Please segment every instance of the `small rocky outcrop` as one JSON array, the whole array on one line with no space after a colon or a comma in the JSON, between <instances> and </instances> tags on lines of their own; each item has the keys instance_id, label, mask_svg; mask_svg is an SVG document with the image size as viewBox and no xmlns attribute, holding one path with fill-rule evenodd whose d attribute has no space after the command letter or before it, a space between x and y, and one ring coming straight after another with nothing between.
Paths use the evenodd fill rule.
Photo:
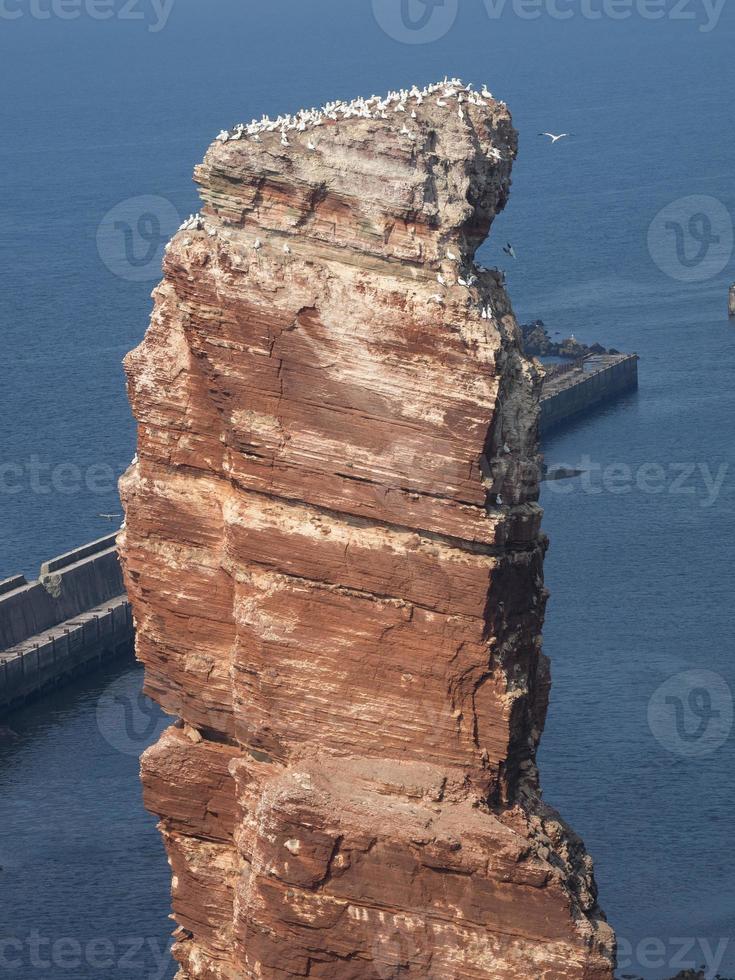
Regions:
<instances>
[{"instance_id":1,"label":"small rocky outcrop","mask_svg":"<svg viewBox=\"0 0 735 980\"><path fill-rule=\"evenodd\" d=\"M521 351L521 336L499 274L475 265L474 254L508 196L517 137L505 104L448 79L437 85L220 133L196 172L204 207L170 243L147 338L126 360L131 402L139 425L138 460L122 480L127 526L120 542L148 694L179 720L142 759L146 805L159 816L170 861L180 980L305 977L327 979L611 980L614 939L598 907L591 861L581 841L541 799L535 757L546 713L550 674L540 646L545 602L538 483L518 475L539 472L537 429L539 375Z\"/></svg>"},{"instance_id":2,"label":"small rocky outcrop","mask_svg":"<svg viewBox=\"0 0 735 980\"><path fill-rule=\"evenodd\" d=\"M618 354L617 349L607 349L598 343L587 345L578 341L573 335L558 341L553 341L542 320L536 320L528 324L524 324L520 326L525 354L530 357L556 356L577 359L596 354Z\"/></svg>"}]
</instances>

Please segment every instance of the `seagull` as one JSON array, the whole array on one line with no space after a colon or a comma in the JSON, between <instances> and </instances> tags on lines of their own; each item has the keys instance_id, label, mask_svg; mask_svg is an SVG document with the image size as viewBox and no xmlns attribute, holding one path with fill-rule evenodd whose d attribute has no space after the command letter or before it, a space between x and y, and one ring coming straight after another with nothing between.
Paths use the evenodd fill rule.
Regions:
<instances>
[{"instance_id":1,"label":"seagull","mask_svg":"<svg viewBox=\"0 0 735 980\"><path fill-rule=\"evenodd\" d=\"M437 278L437 282L442 286L446 285L446 281L442 275L438 273Z\"/></svg>"},{"instance_id":2,"label":"seagull","mask_svg":"<svg viewBox=\"0 0 735 980\"><path fill-rule=\"evenodd\" d=\"M453 252L449 251L445 254L447 254L447 258L452 261L457 261L457 257Z\"/></svg>"},{"instance_id":3,"label":"seagull","mask_svg":"<svg viewBox=\"0 0 735 980\"><path fill-rule=\"evenodd\" d=\"M487 99L491 99L493 98L492 94L488 89L486 85L484 85L481 93L483 97Z\"/></svg>"},{"instance_id":4,"label":"seagull","mask_svg":"<svg viewBox=\"0 0 735 980\"><path fill-rule=\"evenodd\" d=\"M314 151L316 150L316 146L313 141L309 140L307 146L307 147L310 151Z\"/></svg>"},{"instance_id":5,"label":"seagull","mask_svg":"<svg viewBox=\"0 0 735 980\"><path fill-rule=\"evenodd\" d=\"M496 504L499 508L503 505L503 501L502 497L499 493L496 498Z\"/></svg>"},{"instance_id":6,"label":"seagull","mask_svg":"<svg viewBox=\"0 0 735 980\"><path fill-rule=\"evenodd\" d=\"M511 450L506 441L503 447L503 451L506 455L511 453Z\"/></svg>"},{"instance_id":7,"label":"seagull","mask_svg":"<svg viewBox=\"0 0 735 980\"><path fill-rule=\"evenodd\" d=\"M288 244L284 244L283 249L284 253L286 254L290 254L291 250Z\"/></svg>"},{"instance_id":8,"label":"seagull","mask_svg":"<svg viewBox=\"0 0 735 980\"><path fill-rule=\"evenodd\" d=\"M517 256L513 247L509 241L506 246L503 247L503 252L515 259L517 259Z\"/></svg>"},{"instance_id":9,"label":"seagull","mask_svg":"<svg viewBox=\"0 0 735 980\"><path fill-rule=\"evenodd\" d=\"M445 107L447 106L447 102L440 99L438 99L436 105L440 107Z\"/></svg>"},{"instance_id":10,"label":"seagull","mask_svg":"<svg viewBox=\"0 0 735 980\"><path fill-rule=\"evenodd\" d=\"M123 516L120 514L113 514L101 513L96 516L104 519L113 520L121 518Z\"/></svg>"},{"instance_id":11,"label":"seagull","mask_svg":"<svg viewBox=\"0 0 735 980\"><path fill-rule=\"evenodd\" d=\"M290 144L285 131L283 131L281 137L281 145L285 146L289 146Z\"/></svg>"},{"instance_id":12,"label":"seagull","mask_svg":"<svg viewBox=\"0 0 735 980\"><path fill-rule=\"evenodd\" d=\"M253 249L258 250L262 247L262 243L260 239L258 237L253 244Z\"/></svg>"},{"instance_id":13,"label":"seagull","mask_svg":"<svg viewBox=\"0 0 735 980\"><path fill-rule=\"evenodd\" d=\"M552 133L548 132L537 134L540 136L545 136L551 139L552 143L553 144L562 139L572 135L568 133L564 133L556 135Z\"/></svg>"}]
</instances>

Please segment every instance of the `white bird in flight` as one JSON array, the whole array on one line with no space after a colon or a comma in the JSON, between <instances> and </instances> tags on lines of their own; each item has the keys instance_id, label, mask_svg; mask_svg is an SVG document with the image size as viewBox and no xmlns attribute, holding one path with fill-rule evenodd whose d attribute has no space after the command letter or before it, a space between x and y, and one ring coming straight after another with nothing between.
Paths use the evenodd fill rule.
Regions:
<instances>
[{"instance_id":1,"label":"white bird in flight","mask_svg":"<svg viewBox=\"0 0 735 980\"><path fill-rule=\"evenodd\" d=\"M539 133L539 136L545 136L551 139L552 143L553 144L562 139L571 136L571 134L567 133L558 134L558 135L549 132Z\"/></svg>"}]
</instances>

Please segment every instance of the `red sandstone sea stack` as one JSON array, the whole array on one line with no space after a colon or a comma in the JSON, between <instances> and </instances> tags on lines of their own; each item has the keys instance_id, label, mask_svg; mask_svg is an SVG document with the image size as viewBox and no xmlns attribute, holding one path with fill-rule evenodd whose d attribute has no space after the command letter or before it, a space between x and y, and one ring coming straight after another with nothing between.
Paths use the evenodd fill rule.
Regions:
<instances>
[{"instance_id":1,"label":"red sandstone sea stack","mask_svg":"<svg viewBox=\"0 0 735 980\"><path fill-rule=\"evenodd\" d=\"M126 362L132 406L139 425L139 459L123 479L127 526L120 543L149 695L180 720L142 758L146 805L159 817L172 868L180 980L244 980L306 977L324 980L453 980L612 980L613 936L597 905L592 865L581 841L541 799L535 760L550 684L542 648L544 538L539 529L537 430L539 376L521 353L519 331L499 273L475 266L474 254L507 199L517 138L506 105L454 82L220 135L196 171L204 206L169 245L149 332Z\"/></svg>"}]
</instances>

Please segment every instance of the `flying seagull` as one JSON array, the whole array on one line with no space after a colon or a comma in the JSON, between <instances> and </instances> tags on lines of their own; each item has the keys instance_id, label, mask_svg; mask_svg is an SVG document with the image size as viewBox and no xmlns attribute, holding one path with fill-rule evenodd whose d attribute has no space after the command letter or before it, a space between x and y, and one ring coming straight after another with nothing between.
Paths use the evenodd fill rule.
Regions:
<instances>
[{"instance_id":1,"label":"flying seagull","mask_svg":"<svg viewBox=\"0 0 735 980\"><path fill-rule=\"evenodd\" d=\"M568 133L564 133L556 135L552 133L548 132L537 134L540 136L545 136L551 139L552 143L553 144L562 139L572 135Z\"/></svg>"},{"instance_id":2,"label":"flying seagull","mask_svg":"<svg viewBox=\"0 0 735 980\"><path fill-rule=\"evenodd\" d=\"M104 519L113 520L121 518L123 516L120 514L113 514L101 513L96 516Z\"/></svg>"},{"instance_id":3,"label":"flying seagull","mask_svg":"<svg viewBox=\"0 0 735 980\"><path fill-rule=\"evenodd\" d=\"M513 247L509 241L506 246L503 247L503 252L505 253L514 259L517 259L517 256Z\"/></svg>"}]
</instances>

